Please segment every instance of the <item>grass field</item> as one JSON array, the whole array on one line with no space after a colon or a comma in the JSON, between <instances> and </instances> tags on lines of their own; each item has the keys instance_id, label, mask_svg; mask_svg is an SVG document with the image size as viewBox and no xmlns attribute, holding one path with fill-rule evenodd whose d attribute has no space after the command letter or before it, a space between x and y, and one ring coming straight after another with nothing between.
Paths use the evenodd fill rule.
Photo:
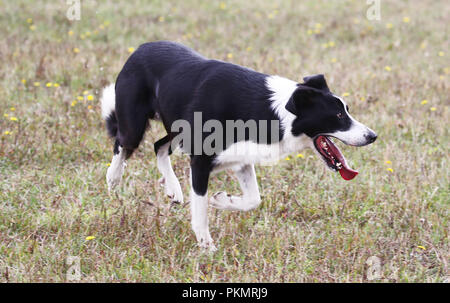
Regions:
<instances>
[{"instance_id":1,"label":"grass field","mask_svg":"<svg viewBox=\"0 0 450 303\"><path fill-rule=\"evenodd\" d=\"M0 116L0 282L67 282L68 256L79 256L81 268L81 281L208 282L436 282L449 281L449 68L449 26L450 7L445 0L403 1L381 1L381 20L368 21L366 1L268 1L181 1L81 1L81 21L71 21L66 18L67 1L0 1ZM120 190L115 195L108 196L105 173L112 156L112 145L100 116L99 91L107 84L113 82L130 53L142 43L159 39L179 41L209 57L240 64L268 74L276 74L298 81L305 75L324 73L332 90L345 98L353 115L378 133L379 138L375 144L361 148L339 145L352 166L361 173L349 183L325 168L321 160L310 150L295 154L273 166L259 166L256 170L263 201L259 209L246 213L210 210L210 230L218 250L214 255L201 254L191 229L189 204L171 206L160 185L152 143L164 135L161 125L153 123L139 149L129 161ZM224 171L210 180L210 194L221 190L239 194L237 179ZM172 163L188 200L188 157L175 154Z\"/></svg>"}]
</instances>

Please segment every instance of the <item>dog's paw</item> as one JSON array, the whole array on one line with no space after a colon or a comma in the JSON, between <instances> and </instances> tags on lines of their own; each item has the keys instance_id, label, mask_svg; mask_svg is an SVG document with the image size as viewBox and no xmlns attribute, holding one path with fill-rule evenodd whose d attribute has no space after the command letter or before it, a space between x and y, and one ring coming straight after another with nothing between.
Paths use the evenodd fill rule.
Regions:
<instances>
[{"instance_id":1,"label":"dog's paw","mask_svg":"<svg viewBox=\"0 0 450 303\"><path fill-rule=\"evenodd\" d=\"M225 192L218 192L212 196L209 200L210 205L215 208L220 209L229 209L231 204L232 204L232 200L231 195L230 195Z\"/></svg>"},{"instance_id":2,"label":"dog's paw","mask_svg":"<svg viewBox=\"0 0 450 303\"><path fill-rule=\"evenodd\" d=\"M161 178L159 182L163 185L164 185L164 191L167 196L171 199L171 202L176 203L183 203L183 195L180 184L179 184L177 180L175 181L177 182L171 182L165 179L166 178Z\"/></svg>"},{"instance_id":3,"label":"dog's paw","mask_svg":"<svg viewBox=\"0 0 450 303\"><path fill-rule=\"evenodd\" d=\"M212 239L209 236L205 239L200 239L198 242L198 246L199 246L201 250L211 253L215 253L213 252L217 251L217 247L214 244Z\"/></svg>"},{"instance_id":4,"label":"dog's paw","mask_svg":"<svg viewBox=\"0 0 450 303\"><path fill-rule=\"evenodd\" d=\"M211 242L212 243L199 243L199 245L200 249L204 252L211 253L213 253L217 251L217 247Z\"/></svg>"},{"instance_id":5,"label":"dog's paw","mask_svg":"<svg viewBox=\"0 0 450 303\"><path fill-rule=\"evenodd\" d=\"M107 171L106 178L107 183L109 192L113 190L119 185L121 181L124 168L123 166L115 167L110 166Z\"/></svg>"}]
</instances>

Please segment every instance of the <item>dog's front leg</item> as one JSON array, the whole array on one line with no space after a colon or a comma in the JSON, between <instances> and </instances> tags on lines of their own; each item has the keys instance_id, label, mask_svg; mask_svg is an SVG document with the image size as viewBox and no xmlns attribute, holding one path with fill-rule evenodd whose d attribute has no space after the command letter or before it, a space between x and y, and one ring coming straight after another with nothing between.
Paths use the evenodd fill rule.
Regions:
<instances>
[{"instance_id":1,"label":"dog's front leg","mask_svg":"<svg viewBox=\"0 0 450 303\"><path fill-rule=\"evenodd\" d=\"M191 184L190 203L191 205L192 227L195 233L198 243L201 248L209 249L211 251L215 251L216 249L209 232L207 208L208 210L208 197L207 190L210 170L207 162L193 158L191 161Z\"/></svg>"},{"instance_id":2,"label":"dog's front leg","mask_svg":"<svg viewBox=\"0 0 450 303\"><path fill-rule=\"evenodd\" d=\"M239 169L235 170L235 174L238 179L241 188L243 193L242 197L232 196L224 192L219 192L214 195L210 200L211 206L212 206L218 209L231 210L248 211L256 208L261 202L260 194L259 191L255 172L254 165L244 165Z\"/></svg>"}]
</instances>

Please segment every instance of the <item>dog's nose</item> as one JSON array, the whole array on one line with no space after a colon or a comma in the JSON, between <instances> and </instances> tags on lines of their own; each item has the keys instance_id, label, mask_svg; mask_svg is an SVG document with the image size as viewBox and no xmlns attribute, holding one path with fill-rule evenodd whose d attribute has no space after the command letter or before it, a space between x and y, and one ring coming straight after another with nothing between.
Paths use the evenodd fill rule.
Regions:
<instances>
[{"instance_id":1,"label":"dog's nose","mask_svg":"<svg viewBox=\"0 0 450 303\"><path fill-rule=\"evenodd\" d=\"M373 143L377 138L377 134L373 132L368 133L370 134L365 135L366 139L368 142L367 144Z\"/></svg>"}]
</instances>

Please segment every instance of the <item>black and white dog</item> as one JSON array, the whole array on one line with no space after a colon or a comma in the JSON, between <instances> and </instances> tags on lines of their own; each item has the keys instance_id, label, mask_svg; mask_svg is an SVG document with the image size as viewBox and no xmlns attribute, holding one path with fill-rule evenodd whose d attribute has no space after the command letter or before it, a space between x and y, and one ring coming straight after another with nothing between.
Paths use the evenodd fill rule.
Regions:
<instances>
[{"instance_id":1,"label":"black and white dog","mask_svg":"<svg viewBox=\"0 0 450 303\"><path fill-rule=\"evenodd\" d=\"M169 155L177 147L190 156L190 166L192 226L200 246L215 250L208 226L207 204L219 209L248 211L257 207L261 202L255 171L254 164L275 160L274 155L280 158L299 150L309 147L317 152L329 168L340 173L344 179L351 180L358 173L349 167L344 157L330 137L336 138L348 145L361 146L374 142L377 136L373 131L350 116L346 103L339 97L331 93L322 74L304 78L304 83L299 83L277 76L270 76L233 64L205 58L187 47L173 42L160 41L143 44L131 55L118 76L116 83L105 88L102 97L102 115L106 122L108 132L115 139L114 155L106 176L109 190L120 183L126 161L138 146L151 119L160 120L163 124L168 134L154 144L158 169L162 175L166 193L174 201L183 202L183 193L179 182L171 166ZM222 191L207 199L208 182L210 174L227 168L233 169L242 189L242 196L230 196ZM202 147L212 133L213 128L207 125L209 120L219 122L214 125L225 126L228 121L259 122L247 126L240 137L235 135L240 130L226 128L219 136L215 135L214 153L208 152L201 148L194 151L190 148ZM200 133L189 130L182 140L175 140L185 130L173 127L176 121L185 121L188 128L196 123L196 116L201 113ZM255 126L256 132L248 131L251 125Z\"/></svg>"}]
</instances>

